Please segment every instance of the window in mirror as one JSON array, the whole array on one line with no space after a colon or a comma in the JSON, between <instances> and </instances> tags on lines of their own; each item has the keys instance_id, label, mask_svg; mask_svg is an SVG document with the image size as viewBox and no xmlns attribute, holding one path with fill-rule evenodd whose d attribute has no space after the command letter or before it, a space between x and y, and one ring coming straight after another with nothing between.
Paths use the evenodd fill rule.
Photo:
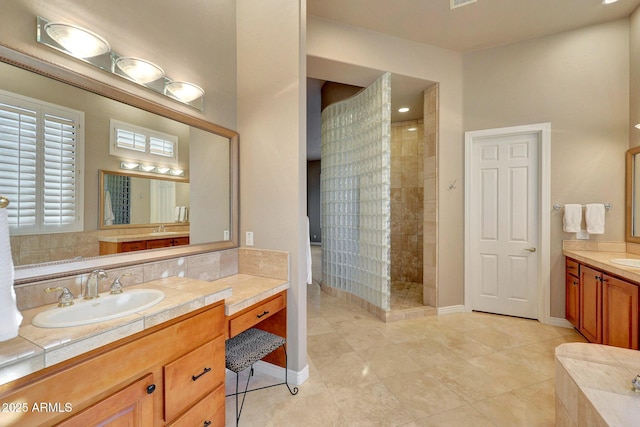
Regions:
<instances>
[{"instance_id":1,"label":"window in mirror","mask_svg":"<svg viewBox=\"0 0 640 427\"><path fill-rule=\"evenodd\" d=\"M110 138L111 142L110 147L110 154L115 156L124 157L133 160L141 161L160 162L170 164L176 164L178 161L178 136L172 135L138 126L113 119L110 119Z\"/></svg>"},{"instance_id":2,"label":"window in mirror","mask_svg":"<svg viewBox=\"0 0 640 427\"><path fill-rule=\"evenodd\" d=\"M83 168L83 127L84 112L78 111L3 91L0 92L0 192L12 201L7 209L11 234L18 235L48 232L68 232L82 230L83 188L80 172Z\"/></svg>"}]
</instances>

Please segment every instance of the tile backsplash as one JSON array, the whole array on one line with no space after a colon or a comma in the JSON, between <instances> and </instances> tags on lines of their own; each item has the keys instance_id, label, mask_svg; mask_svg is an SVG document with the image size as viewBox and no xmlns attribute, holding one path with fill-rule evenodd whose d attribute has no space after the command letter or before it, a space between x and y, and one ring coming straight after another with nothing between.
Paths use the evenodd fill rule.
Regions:
<instances>
[{"instance_id":1,"label":"tile backsplash","mask_svg":"<svg viewBox=\"0 0 640 427\"><path fill-rule=\"evenodd\" d=\"M211 281L238 273L238 249L225 250L182 257L166 260L113 269L104 269L108 276L105 280L101 281L99 292L106 292L115 278L122 274L129 274L121 279L122 283L125 287L134 285L161 278L175 276ZM80 275L16 285L15 289L18 309L23 310L43 305L56 303L59 292L48 293L43 290L48 287L67 287L76 296L80 296L82 286L86 281L88 274L80 274Z\"/></svg>"}]
</instances>

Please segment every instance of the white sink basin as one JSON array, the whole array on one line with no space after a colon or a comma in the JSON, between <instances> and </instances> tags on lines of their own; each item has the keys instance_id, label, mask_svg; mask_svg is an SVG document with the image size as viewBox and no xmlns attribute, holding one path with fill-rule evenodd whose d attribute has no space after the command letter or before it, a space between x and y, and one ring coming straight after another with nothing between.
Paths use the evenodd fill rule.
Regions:
<instances>
[{"instance_id":1,"label":"white sink basin","mask_svg":"<svg viewBox=\"0 0 640 427\"><path fill-rule=\"evenodd\" d=\"M165 296L163 291L152 289L137 289L133 290L126 290L118 295L104 294L100 298L89 300L76 300L74 305L63 307L58 307L38 313L31 321L34 326L45 328L58 328L85 325L109 320L121 317L144 310L157 304L163 300Z\"/></svg>"},{"instance_id":2,"label":"white sink basin","mask_svg":"<svg viewBox=\"0 0 640 427\"><path fill-rule=\"evenodd\" d=\"M151 234L155 236L166 236L179 234L179 232L171 231L166 231L162 232L152 232Z\"/></svg>"},{"instance_id":3,"label":"white sink basin","mask_svg":"<svg viewBox=\"0 0 640 427\"><path fill-rule=\"evenodd\" d=\"M610 259L610 262L616 264L632 267L640 268L640 259L619 258L621 259Z\"/></svg>"}]
</instances>

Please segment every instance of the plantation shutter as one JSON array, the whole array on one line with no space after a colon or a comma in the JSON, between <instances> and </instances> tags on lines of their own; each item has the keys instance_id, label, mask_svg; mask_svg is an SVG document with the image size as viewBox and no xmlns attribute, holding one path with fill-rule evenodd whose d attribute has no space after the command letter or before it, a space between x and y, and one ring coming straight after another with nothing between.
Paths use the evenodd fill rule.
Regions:
<instances>
[{"instance_id":1,"label":"plantation shutter","mask_svg":"<svg viewBox=\"0 0 640 427\"><path fill-rule=\"evenodd\" d=\"M10 229L23 229L27 231L37 231L38 218L36 209L38 184L37 179L37 110L15 106L0 101L0 190L11 201L7 208Z\"/></svg>"},{"instance_id":2,"label":"plantation shutter","mask_svg":"<svg viewBox=\"0 0 640 427\"><path fill-rule=\"evenodd\" d=\"M150 153L156 155L172 158L174 157L175 143L167 140L151 136L149 139L150 147Z\"/></svg>"},{"instance_id":3,"label":"plantation shutter","mask_svg":"<svg viewBox=\"0 0 640 427\"><path fill-rule=\"evenodd\" d=\"M83 117L83 113L6 92L0 90L0 192L11 200L7 210L10 229L12 235L58 232L82 231L83 179L80 174L83 166L83 138L80 129Z\"/></svg>"},{"instance_id":4,"label":"plantation shutter","mask_svg":"<svg viewBox=\"0 0 640 427\"><path fill-rule=\"evenodd\" d=\"M146 152L146 135L139 133L126 129L120 128L116 128L116 147L126 149L142 152Z\"/></svg>"},{"instance_id":5,"label":"plantation shutter","mask_svg":"<svg viewBox=\"0 0 640 427\"><path fill-rule=\"evenodd\" d=\"M77 167L76 161L77 143L77 124L74 120L57 115L44 113L44 199L43 220L45 229L52 228L56 229L75 222L77 215L76 197Z\"/></svg>"}]
</instances>

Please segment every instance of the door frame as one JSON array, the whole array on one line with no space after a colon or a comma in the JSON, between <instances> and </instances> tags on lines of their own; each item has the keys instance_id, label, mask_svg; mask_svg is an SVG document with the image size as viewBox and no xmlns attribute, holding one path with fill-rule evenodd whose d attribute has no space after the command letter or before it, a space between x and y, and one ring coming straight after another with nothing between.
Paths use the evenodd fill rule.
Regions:
<instances>
[{"instance_id":1,"label":"door frame","mask_svg":"<svg viewBox=\"0 0 640 427\"><path fill-rule=\"evenodd\" d=\"M465 230L464 251L465 255L464 268L464 305L465 311L469 312L473 309L471 299L472 292L470 279L472 275L470 259L472 259L471 245L470 212L471 205L472 171L472 150L474 142L489 138L522 134L535 134L539 135L538 160L538 210L537 214L539 251L538 264L538 322L550 324L550 218L551 206L550 202L551 148L551 122L465 132Z\"/></svg>"}]
</instances>

